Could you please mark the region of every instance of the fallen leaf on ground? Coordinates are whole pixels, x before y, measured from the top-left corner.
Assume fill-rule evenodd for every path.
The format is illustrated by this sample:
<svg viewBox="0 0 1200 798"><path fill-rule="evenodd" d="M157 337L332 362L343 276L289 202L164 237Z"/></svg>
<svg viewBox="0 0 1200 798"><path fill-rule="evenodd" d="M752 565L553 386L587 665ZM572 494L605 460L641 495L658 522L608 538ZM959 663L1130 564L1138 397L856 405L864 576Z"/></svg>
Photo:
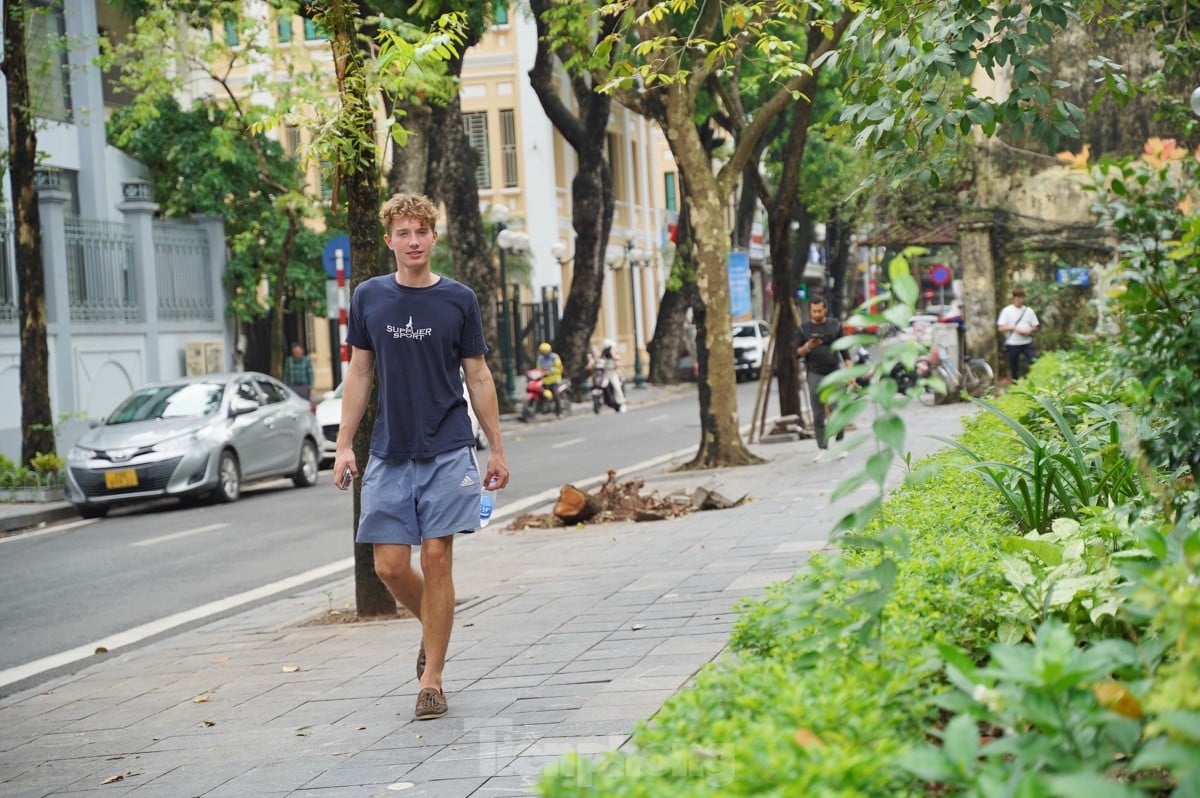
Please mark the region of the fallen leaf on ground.
<svg viewBox="0 0 1200 798"><path fill-rule="evenodd" d="M211 694L204 694L195 697L192 699L193 703L205 703L209 701L211 697Z"/></svg>

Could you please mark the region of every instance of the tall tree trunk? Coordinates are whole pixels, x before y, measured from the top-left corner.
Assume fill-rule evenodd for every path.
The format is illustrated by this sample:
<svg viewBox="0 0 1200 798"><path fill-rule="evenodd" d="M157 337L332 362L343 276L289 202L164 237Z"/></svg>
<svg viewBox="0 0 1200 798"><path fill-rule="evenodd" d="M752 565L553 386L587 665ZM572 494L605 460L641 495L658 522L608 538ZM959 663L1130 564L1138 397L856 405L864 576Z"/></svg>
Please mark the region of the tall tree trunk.
<svg viewBox="0 0 1200 798"><path fill-rule="evenodd" d="M793 264L793 234L791 228L792 218L781 218L776 214L768 213L769 245L771 257L774 294L774 313L778 320L775 325L775 346L780 415L799 415L801 407L799 397L799 370L795 355L797 327L794 311L798 310L796 303L797 280Z"/></svg>
<svg viewBox="0 0 1200 798"><path fill-rule="evenodd" d="M549 120L577 154L578 170L572 180L572 224L575 235L571 283L553 345L563 361L565 369L578 386L590 378L586 366L590 340L597 322L605 275L605 250L611 230L615 204L612 176L606 153L607 131L612 102L609 95L596 92L587 78L573 75L570 85L578 112L568 107L559 94L557 59L568 60L574 54L565 42L557 50L550 39L546 16L550 3L546 0L530 0L538 33L538 50L529 75L532 86ZM597 35L601 38L613 29L615 18L606 17Z"/></svg>
<svg viewBox="0 0 1200 798"><path fill-rule="evenodd" d="M605 276L605 244L611 229L615 206L609 166L597 147L579 153L579 170L572 181L572 220L575 233L575 250L571 285L564 306L563 316L556 335L554 345L576 385L582 385L591 376L587 371L587 354L590 347L590 339L597 323Z"/></svg>
<svg viewBox="0 0 1200 798"><path fill-rule="evenodd" d="M284 339L284 322L287 309L287 270L293 246L299 231L299 222L295 209L288 209L288 225L281 247L275 270L275 281L274 302L271 312L271 321L269 341L270 351L270 372L278 379L282 379L285 353L289 348Z"/></svg>
<svg viewBox="0 0 1200 798"><path fill-rule="evenodd" d="M447 211L446 227L457 279L472 288L478 297L484 330L489 333L489 350L486 359L495 383L500 412L509 413L516 409L507 389L497 311L499 273L494 257L496 249L485 235L475 174L477 160L462 123L460 96L456 92L444 106L434 106L431 110L430 136L425 185L430 198L445 204ZM457 78L462 72L462 57L447 61L447 73Z"/></svg>
<svg viewBox="0 0 1200 798"><path fill-rule="evenodd" d="M359 20L355 3L344 0L329 0L323 22L330 35L342 112L336 122L341 138L358 146L336 166L344 179L347 199L351 262L355 264L380 264L380 232L378 218L380 196L378 168L375 157L375 123L365 86L365 57L357 38ZM395 614L396 602L374 571L373 545L354 543L357 614L362 618ZM356 432L353 445L356 461L364 468L369 456L369 444L378 410L378 386L373 386L366 410ZM351 292L377 273L367 268L353 268L351 275ZM361 510L361 479L354 492L353 527L356 536Z"/></svg>
<svg viewBox="0 0 1200 798"><path fill-rule="evenodd" d="M678 363L681 356L690 348L692 356L696 357L695 342L686 340L686 315L688 308L696 306L698 298L695 282L696 266L691 241L690 217L686 202L681 208L676 228L675 253L670 283L679 287L668 287L660 303L655 326L655 334L647 346L650 361L648 376L650 382L658 384L670 384L679 382Z"/></svg>
<svg viewBox="0 0 1200 798"><path fill-rule="evenodd" d="M800 310L796 305L796 292L807 258L807 231L812 227L806 209L798 203L797 197L812 110L811 99L806 97L795 104L790 113L785 150L786 154L775 197L767 206L772 261L774 265L776 327L777 377L781 415L799 415L801 411L799 368L794 355L798 330L797 323ZM800 234L794 241L791 228L795 221ZM799 254L800 271L793 265Z"/></svg>
<svg viewBox="0 0 1200 798"><path fill-rule="evenodd" d="M23 1L4 2L4 59L1 65L6 77L8 111L9 150L8 167L15 219L17 281L19 293L21 426L22 432L21 462L26 465L36 454L56 452L49 386L45 278L42 258L40 213L34 175L37 157L37 138L31 104L25 36L27 13Z"/></svg>
<svg viewBox="0 0 1200 798"><path fill-rule="evenodd" d="M839 209L835 207L827 227L826 245L828 254L827 261L828 274L833 279L831 311L836 317L844 321L848 315L846 275L849 263L851 239L853 224L842 219Z"/></svg>
<svg viewBox="0 0 1200 798"><path fill-rule="evenodd" d="M740 434L735 379L727 264L728 238L724 221L724 202L726 195L711 168L690 110L690 104L680 87L668 87L662 94L664 117L661 121L681 175L687 185L697 266L696 284L703 309L703 324L697 321L697 345L701 363L699 379L701 434L700 448L688 468L711 468L763 462L746 448Z"/></svg>
<svg viewBox="0 0 1200 798"><path fill-rule="evenodd" d="M389 195L397 193L426 194L431 190L426 184L430 171L428 159L431 140L435 137L433 125L433 108L417 97L394 98L384 94L384 112L393 120L393 124L402 124L408 131L407 141L402 145L395 140L391 141L391 161L386 181Z"/></svg>

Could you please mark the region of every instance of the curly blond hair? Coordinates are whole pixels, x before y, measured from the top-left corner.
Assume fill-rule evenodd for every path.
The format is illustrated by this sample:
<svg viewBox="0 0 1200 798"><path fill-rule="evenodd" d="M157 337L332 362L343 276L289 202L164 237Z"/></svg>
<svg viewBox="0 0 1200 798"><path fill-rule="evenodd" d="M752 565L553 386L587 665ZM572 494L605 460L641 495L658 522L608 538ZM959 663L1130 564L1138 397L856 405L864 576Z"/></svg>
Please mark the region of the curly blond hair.
<svg viewBox="0 0 1200 798"><path fill-rule="evenodd" d="M398 219L410 219L426 225L431 229L435 228L438 216L437 208L428 197L418 194L406 194L398 193L389 198L382 206L379 216L385 232L390 234L391 224Z"/></svg>

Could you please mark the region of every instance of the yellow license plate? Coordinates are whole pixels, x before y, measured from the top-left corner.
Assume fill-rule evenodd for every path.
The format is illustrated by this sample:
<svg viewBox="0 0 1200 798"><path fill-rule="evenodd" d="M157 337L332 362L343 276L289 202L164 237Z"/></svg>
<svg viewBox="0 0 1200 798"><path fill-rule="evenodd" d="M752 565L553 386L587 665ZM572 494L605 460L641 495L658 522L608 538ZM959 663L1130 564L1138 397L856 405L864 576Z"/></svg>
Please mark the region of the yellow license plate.
<svg viewBox="0 0 1200 798"><path fill-rule="evenodd" d="M132 470L110 471L105 473L105 484L108 489L114 489L136 487L138 484L137 471Z"/></svg>

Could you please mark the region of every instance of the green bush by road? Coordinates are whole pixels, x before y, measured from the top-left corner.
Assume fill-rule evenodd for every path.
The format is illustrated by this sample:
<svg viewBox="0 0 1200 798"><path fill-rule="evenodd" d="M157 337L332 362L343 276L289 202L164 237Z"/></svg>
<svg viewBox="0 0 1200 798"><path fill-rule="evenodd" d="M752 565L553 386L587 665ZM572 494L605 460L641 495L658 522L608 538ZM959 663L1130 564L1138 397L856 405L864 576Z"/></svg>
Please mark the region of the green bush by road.
<svg viewBox="0 0 1200 798"><path fill-rule="evenodd" d="M868 530L842 540L841 552L816 557L790 581L773 586L763 600L745 604L726 656L703 672L634 735L635 753L612 754L598 762L570 757L544 773L542 788L548 796L837 795L1128 795L1200 795L1200 603L1195 585L1200 539L1195 524L1168 520L1154 496L1158 482L1126 457L1129 421L1103 377L1100 357L1060 355L1039 360L1028 383L971 420L957 442L964 448L935 455L933 477L895 491ZM1019 508L1024 496L1041 504L1044 493L1048 523L1022 529ZM1091 483L1108 480L1114 492L1064 489L1073 468ZM988 477L979 462L1009 465Z"/></svg>

